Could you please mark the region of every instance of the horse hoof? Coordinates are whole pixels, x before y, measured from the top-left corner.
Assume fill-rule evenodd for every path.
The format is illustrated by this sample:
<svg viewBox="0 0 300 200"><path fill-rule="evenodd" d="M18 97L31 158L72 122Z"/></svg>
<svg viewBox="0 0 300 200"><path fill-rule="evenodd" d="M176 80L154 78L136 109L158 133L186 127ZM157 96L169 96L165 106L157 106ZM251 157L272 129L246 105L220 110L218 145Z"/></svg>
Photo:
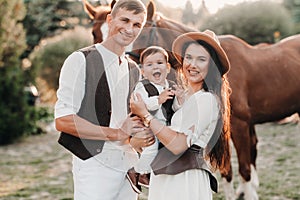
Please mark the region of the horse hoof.
<svg viewBox="0 0 300 200"><path fill-rule="evenodd" d="M222 182L224 183L222 183L225 195L225 199L228 200L236 200L235 195L234 189L233 187L233 183L231 182L227 182L226 178L222 178Z"/></svg>

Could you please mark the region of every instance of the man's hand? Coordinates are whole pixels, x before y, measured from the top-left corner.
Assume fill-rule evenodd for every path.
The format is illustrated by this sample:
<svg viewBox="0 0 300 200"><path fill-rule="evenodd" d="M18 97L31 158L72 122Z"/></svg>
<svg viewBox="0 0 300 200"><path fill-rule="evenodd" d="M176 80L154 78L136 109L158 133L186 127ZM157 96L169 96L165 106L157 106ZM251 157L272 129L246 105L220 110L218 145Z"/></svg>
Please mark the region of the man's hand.
<svg viewBox="0 0 300 200"><path fill-rule="evenodd" d="M155 138L152 132L149 128L144 128L144 130L139 132L132 136L130 140L130 144L134 149L140 153L142 152L142 148L145 147L149 146L155 143Z"/></svg>
<svg viewBox="0 0 300 200"><path fill-rule="evenodd" d="M132 116L131 117L132 113L130 113L125 120L122 125L120 129L118 129L115 136L116 138L116 140L122 141L128 139L130 136L135 134L139 132L144 130L142 121L141 120L138 116Z"/></svg>

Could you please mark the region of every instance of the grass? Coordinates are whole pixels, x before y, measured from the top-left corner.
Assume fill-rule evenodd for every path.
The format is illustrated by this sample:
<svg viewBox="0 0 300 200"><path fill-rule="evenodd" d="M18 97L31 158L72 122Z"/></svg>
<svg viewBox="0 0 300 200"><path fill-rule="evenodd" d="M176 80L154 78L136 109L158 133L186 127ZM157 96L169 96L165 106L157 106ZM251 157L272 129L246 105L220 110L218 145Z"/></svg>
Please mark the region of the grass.
<svg viewBox="0 0 300 200"><path fill-rule="evenodd" d="M19 199L22 200L32 200L36 199L53 200L72 199L72 175L70 170L71 168L71 156L56 143L58 135L57 133L49 133L44 135L32 136L18 143L11 145L0 147L0 154L2 155L0 159L1 172L0 177L0 199L11 200Z"/></svg>
<svg viewBox="0 0 300 200"><path fill-rule="evenodd" d="M71 167L71 155L57 144L58 133L55 132L47 134L29 137L15 144L0 147L0 200L6 200L72 200L73 195ZM300 200L300 194L299 190L300 186L300 155L299 151L300 143L300 130L299 126L290 124L284 125L276 125L271 123L261 125L257 125L256 128L259 141L258 148L257 169L260 180L260 186L258 192L260 200ZM232 159L234 174L234 184L236 187L238 183L237 166L237 160L234 154ZM224 199L224 195L222 185L220 185L220 192L214 195L214 200L219 200ZM147 190L144 190L144 194L140 195L139 200L147 200Z"/></svg>

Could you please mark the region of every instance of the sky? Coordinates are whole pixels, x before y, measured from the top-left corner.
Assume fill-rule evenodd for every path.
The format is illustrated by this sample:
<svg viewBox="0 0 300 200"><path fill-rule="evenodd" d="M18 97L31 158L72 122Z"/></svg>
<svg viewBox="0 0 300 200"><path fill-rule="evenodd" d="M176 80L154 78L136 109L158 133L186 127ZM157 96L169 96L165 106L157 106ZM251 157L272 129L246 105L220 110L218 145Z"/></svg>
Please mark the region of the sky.
<svg viewBox="0 0 300 200"><path fill-rule="evenodd" d="M249 1L257 1L255 0L205 0L205 3L210 13L214 13L216 12L225 5L234 5L242 2ZM179 7L184 8L187 1L188 0L157 0L161 3L167 6L174 7ZM202 2L202 0L190 0L194 8L199 8Z"/></svg>
<svg viewBox="0 0 300 200"><path fill-rule="evenodd" d="M243 2L250 1L258 1L260 0L205 0L205 3L210 13L216 13L218 10L226 5L234 5ZM177 7L184 8L186 3L188 0L161 0L157 0L157 1L166 6L175 8ZM202 0L189 0L195 9L198 9L200 6L202 2ZM97 1L104 2L104 4L107 2L111 2L111 0L88 0L91 1ZM280 2L283 0L273 0L272 1ZM262 0L259 1L263 1L264 0Z"/></svg>

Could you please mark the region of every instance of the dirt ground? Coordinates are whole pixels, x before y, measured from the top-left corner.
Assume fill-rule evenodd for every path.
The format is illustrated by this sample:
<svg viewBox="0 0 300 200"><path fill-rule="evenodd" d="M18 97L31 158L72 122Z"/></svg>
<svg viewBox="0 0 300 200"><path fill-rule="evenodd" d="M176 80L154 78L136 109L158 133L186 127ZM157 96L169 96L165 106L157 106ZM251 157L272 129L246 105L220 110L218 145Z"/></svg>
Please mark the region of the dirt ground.
<svg viewBox="0 0 300 200"><path fill-rule="evenodd" d="M57 141L59 134L50 128L49 133L42 135L28 137L14 144L0 147L0 200L72 200L72 190L71 155L58 144ZM260 181L260 186L258 192L261 200L300 200L300 194L299 190L300 186L300 151L300 130L299 126L293 124L281 125L276 125L272 123L261 125L257 125L256 128L259 141L258 146L258 151L257 168ZM237 186L237 162L234 155L232 159L235 176L233 185ZM220 185L220 193L214 195L214 199L224 199L222 187ZM147 200L147 190L140 196L140 200Z"/></svg>

